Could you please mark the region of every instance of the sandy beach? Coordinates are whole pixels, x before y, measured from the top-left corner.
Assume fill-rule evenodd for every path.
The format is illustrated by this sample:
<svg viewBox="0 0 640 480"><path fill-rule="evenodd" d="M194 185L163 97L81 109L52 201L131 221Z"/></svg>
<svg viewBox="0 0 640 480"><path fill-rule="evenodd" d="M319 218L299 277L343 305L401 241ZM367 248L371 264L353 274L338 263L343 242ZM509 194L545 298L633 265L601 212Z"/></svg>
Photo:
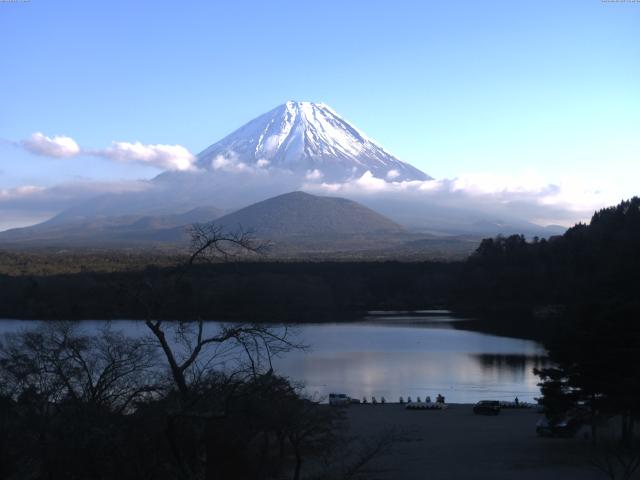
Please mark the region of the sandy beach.
<svg viewBox="0 0 640 480"><path fill-rule="evenodd" d="M398 404L370 405L352 405L347 409L353 434L365 436L371 438L394 426L406 432L407 440L395 444L390 454L376 460L373 465L380 473L374 473L370 478L419 480L460 479L531 479L586 480L604 478L602 474L588 464L590 442L584 438L562 439L537 437L534 426L541 415L532 409L504 410L497 416L473 415L472 405L454 404L442 411L411 411Z"/></svg>

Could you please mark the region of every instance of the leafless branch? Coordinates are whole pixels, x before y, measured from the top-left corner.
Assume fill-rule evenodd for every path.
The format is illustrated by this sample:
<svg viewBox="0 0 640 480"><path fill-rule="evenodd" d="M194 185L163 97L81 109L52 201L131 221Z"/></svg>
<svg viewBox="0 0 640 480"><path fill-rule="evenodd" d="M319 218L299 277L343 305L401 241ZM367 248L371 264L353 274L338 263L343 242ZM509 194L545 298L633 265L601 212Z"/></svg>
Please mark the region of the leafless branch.
<svg viewBox="0 0 640 480"><path fill-rule="evenodd" d="M590 464L605 475L612 480L630 480L640 468L640 445L623 446L620 442L613 440L605 440L596 445L590 459Z"/></svg>
<svg viewBox="0 0 640 480"><path fill-rule="evenodd" d="M213 222L204 224L195 224L190 227L189 231L191 238L191 255L187 264L192 265L198 259L224 258L235 257L241 254L259 254L264 252L268 248L268 244L264 242L260 242L256 239L253 231L243 229L240 225L236 231L229 231L222 225Z"/></svg>

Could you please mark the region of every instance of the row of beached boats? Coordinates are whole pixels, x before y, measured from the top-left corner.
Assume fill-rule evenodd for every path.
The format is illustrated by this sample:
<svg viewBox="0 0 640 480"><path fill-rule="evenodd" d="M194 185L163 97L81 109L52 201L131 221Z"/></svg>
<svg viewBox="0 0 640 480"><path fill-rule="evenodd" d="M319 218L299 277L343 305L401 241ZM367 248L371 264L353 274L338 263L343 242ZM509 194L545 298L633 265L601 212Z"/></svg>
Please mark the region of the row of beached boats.
<svg viewBox="0 0 640 480"><path fill-rule="evenodd" d="M405 408L412 410L441 410L447 407L444 396L438 394L434 403L429 395L423 400L419 396L414 400L409 395L406 399L401 396L397 403L405 406ZM370 404L375 405L388 403L383 395L379 400L373 395L370 400L366 397L359 399L352 398L345 394L335 393L329 393L329 404L335 406L344 406L352 404ZM520 409L533 408L532 404L524 402L520 402L516 397L515 401L482 401L477 403L475 407L491 404L494 410L507 409Z"/></svg>
<svg viewBox="0 0 640 480"><path fill-rule="evenodd" d="M398 403L406 406L407 409L442 409L446 408L445 399L440 393L437 397L435 402L432 402L431 397L427 396L423 402L421 397L417 397L415 401L409 396L406 400L402 397L400 397ZM352 404L370 404L374 405L379 404L386 404L387 402L383 395L379 400L373 395L370 400L366 397L363 397L362 400L352 398L345 394L335 393L329 393L329 404L335 406L344 406Z"/></svg>
<svg viewBox="0 0 640 480"><path fill-rule="evenodd" d="M411 410L442 410L447 408L446 404L442 402L436 402L427 401L423 402L411 402L406 404L406 409Z"/></svg>

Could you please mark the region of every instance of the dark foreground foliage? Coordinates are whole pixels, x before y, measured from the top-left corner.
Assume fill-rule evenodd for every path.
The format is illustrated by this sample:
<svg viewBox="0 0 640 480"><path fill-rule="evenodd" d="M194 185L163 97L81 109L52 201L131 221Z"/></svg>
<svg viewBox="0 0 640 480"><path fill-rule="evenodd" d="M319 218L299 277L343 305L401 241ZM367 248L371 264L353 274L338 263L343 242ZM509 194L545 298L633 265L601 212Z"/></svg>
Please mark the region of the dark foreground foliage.
<svg viewBox="0 0 640 480"><path fill-rule="evenodd" d="M177 326L171 331L161 324L158 328L180 340L168 347L181 366L182 385L165 366L168 358L151 337L127 338L107 327L97 336L83 335L77 324L52 322L37 329L6 337L0 347L0 479L44 478L51 479L203 479L360 478L365 466L395 441L393 433L363 444L346 436L341 411L306 400L289 381L264 368L270 353L258 345L265 337L277 338L279 346L288 344L277 329L248 326L223 328L205 337L197 331ZM197 350L198 342L216 338L218 348ZM220 370L220 362L225 362L227 369Z"/></svg>

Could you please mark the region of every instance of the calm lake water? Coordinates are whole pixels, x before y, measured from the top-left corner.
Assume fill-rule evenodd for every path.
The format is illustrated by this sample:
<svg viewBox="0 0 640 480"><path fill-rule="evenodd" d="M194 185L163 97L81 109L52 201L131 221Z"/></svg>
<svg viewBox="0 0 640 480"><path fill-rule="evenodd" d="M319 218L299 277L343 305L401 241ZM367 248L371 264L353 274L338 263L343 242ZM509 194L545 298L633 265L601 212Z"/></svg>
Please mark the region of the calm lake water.
<svg viewBox="0 0 640 480"><path fill-rule="evenodd" d="M444 311L408 312L374 312L363 321L351 323L321 324L304 325L297 327L298 341L311 347L305 352L292 352L274 362L275 370L295 381L303 382L309 395L319 399L331 392L345 393L356 398L376 396L379 400L383 395L388 401L397 401L400 396L423 397L429 395L434 399L439 392L446 397L447 402L468 403L483 399L513 400L516 395L522 401L531 401L540 394L532 369L545 364L545 349L534 341L483 334L456 328L456 319ZM146 335L146 328L141 321L111 321L112 328L135 336ZM35 323L13 320L0 320L0 334L32 327ZM105 322L83 320L82 325L86 330L99 329ZM208 327L215 328L216 322L209 322Z"/></svg>

